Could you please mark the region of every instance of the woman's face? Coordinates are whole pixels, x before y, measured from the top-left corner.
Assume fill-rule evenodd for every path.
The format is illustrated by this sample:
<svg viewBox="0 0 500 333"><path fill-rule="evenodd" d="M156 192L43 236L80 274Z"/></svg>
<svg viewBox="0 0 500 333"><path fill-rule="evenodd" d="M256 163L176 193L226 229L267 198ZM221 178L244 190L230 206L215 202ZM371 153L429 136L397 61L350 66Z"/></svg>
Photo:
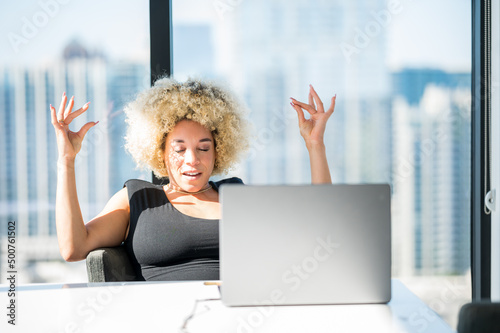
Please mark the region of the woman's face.
<svg viewBox="0 0 500 333"><path fill-rule="evenodd" d="M213 171L216 157L214 141L213 137L210 131L200 124L194 121L186 120L181 120L166 137L165 153L164 157L169 176L170 182L174 185L180 187L183 191L194 192L204 189Z"/></svg>

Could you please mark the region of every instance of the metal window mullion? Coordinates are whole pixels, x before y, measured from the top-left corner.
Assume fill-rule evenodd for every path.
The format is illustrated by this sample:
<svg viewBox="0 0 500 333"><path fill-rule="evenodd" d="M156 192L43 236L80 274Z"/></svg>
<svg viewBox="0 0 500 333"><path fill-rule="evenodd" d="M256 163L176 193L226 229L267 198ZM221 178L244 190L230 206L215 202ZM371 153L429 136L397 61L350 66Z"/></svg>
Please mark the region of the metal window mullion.
<svg viewBox="0 0 500 333"><path fill-rule="evenodd" d="M490 52L489 48L490 40L490 0L472 0L472 7L472 128L471 183L471 262L472 288L472 297L474 301L490 299L491 275L491 229L490 216L485 213L484 206L484 198L488 185L489 162L488 149L489 144L487 136L488 112L490 104Z"/></svg>
<svg viewBox="0 0 500 333"><path fill-rule="evenodd" d="M164 76L171 76L173 73L173 59L172 16L172 0L150 0L150 40L151 74L151 85L153 85L155 81ZM153 183L158 184L167 183L166 179L161 179L152 174Z"/></svg>

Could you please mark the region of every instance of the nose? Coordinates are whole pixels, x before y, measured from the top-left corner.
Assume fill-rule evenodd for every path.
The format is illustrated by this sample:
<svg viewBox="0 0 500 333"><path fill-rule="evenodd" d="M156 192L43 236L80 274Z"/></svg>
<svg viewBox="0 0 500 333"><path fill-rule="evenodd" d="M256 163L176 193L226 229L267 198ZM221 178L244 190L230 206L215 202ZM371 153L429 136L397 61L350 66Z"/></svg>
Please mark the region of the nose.
<svg viewBox="0 0 500 333"><path fill-rule="evenodd" d="M184 155L184 163L188 165L195 165L199 163L199 160L196 151L191 149L187 149Z"/></svg>

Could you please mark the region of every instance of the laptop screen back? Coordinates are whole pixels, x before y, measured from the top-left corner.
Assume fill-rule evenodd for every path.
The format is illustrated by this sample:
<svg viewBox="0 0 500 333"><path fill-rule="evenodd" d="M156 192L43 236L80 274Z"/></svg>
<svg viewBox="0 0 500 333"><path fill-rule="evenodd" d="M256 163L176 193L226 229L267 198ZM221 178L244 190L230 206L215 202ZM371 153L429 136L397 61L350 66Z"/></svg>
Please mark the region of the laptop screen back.
<svg viewBox="0 0 500 333"><path fill-rule="evenodd" d="M390 186L385 184L368 185L333 185L267 186L229 185L221 187L222 214L220 228L221 293L224 304L232 306L241 306L287 304L336 304L359 303L387 303L390 299L391 257Z"/></svg>

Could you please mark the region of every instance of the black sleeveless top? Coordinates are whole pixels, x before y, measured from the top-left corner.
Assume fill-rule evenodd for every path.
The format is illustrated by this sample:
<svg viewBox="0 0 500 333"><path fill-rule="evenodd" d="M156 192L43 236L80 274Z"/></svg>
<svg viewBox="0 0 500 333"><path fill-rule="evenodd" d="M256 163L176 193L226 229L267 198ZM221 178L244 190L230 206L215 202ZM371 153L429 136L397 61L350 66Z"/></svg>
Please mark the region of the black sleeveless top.
<svg viewBox="0 0 500 333"><path fill-rule="evenodd" d="M141 180L133 179L125 182L128 193L130 208L130 226L128 235L124 243L129 256L139 277L145 280L168 281L193 280L219 280L219 220L214 220L191 217L180 212L170 203L161 185L157 185ZM215 183L209 182L217 192L220 185L228 183L242 183L240 178L228 178Z"/></svg>

